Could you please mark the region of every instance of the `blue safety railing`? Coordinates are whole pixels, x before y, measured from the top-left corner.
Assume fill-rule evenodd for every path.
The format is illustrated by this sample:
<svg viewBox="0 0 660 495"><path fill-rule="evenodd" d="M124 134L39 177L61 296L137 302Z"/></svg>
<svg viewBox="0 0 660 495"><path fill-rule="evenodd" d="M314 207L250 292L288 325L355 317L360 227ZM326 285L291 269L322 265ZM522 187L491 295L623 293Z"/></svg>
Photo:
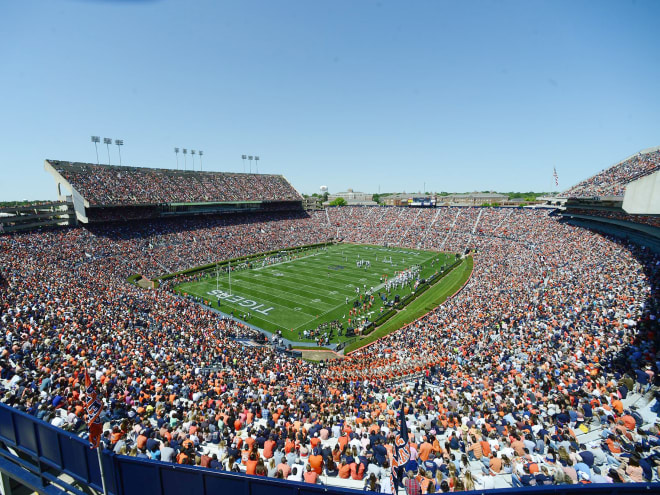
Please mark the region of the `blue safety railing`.
<svg viewBox="0 0 660 495"><path fill-rule="evenodd" d="M86 495L82 487L90 487L102 494L103 486L97 451L89 449L86 441L72 434L0 403L0 471L33 490L45 494L73 493L77 495ZM227 493L241 495L355 495L354 490L318 485L314 485L212 470L193 466L185 466L118 455L106 450L101 454L107 495L177 495L181 494L212 495ZM624 495L660 493L660 484L642 483L600 485L590 484L547 486L526 488L490 490L487 494L544 495L602 494ZM57 477L63 473L71 477L76 483L69 483Z"/></svg>

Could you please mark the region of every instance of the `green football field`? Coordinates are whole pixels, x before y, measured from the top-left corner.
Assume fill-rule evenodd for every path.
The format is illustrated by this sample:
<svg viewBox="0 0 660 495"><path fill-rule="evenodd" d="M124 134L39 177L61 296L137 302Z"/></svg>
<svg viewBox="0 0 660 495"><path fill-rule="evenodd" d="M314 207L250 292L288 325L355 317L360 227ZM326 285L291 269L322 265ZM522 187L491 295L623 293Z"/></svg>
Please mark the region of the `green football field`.
<svg viewBox="0 0 660 495"><path fill-rule="evenodd" d="M324 322L339 320L345 329L349 326L356 326L362 318L367 318L372 321L379 316L383 302L377 293L385 294L391 301L396 294L402 298L412 290L408 285L387 294L384 286L385 276L391 281L397 273L417 265L421 267L421 278L426 278L455 260L453 254L374 246L342 244L297 253L286 260L263 266L261 262L254 263L252 269L232 270L231 281L228 273L212 274L199 281L181 284L176 288L181 292L199 297L224 312L270 332L281 330L285 338L296 341L314 341L304 337L304 331L315 329ZM374 297L372 306L358 315L349 314L357 299L373 288ZM357 267L359 261L369 261L370 267ZM338 337L335 330L333 342L345 340L345 336Z"/></svg>

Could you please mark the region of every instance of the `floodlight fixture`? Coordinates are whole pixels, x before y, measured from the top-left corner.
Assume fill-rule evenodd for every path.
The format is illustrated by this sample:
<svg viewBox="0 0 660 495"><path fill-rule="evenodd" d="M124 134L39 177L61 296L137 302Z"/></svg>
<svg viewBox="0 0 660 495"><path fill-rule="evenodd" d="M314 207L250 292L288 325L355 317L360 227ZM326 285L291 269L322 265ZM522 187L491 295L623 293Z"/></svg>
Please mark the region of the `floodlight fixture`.
<svg viewBox="0 0 660 495"><path fill-rule="evenodd" d="M185 147L182 151L184 155L184 171L186 171L187 164L186 162L186 158L188 150Z"/></svg>
<svg viewBox="0 0 660 495"><path fill-rule="evenodd" d="M203 165L202 161L203 151L201 150L199 150L198 153L200 160L200 171L202 171Z"/></svg>
<svg viewBox="0 0 660 495"><path fill-rule="evenodd" d="M174 150L176 157L176 168L178 171L178 155L179 151L180 151L178 147L175 147Z"/></svg>
<svg viewBox="0 0 660 495"><path fill-rule="evenodd" d="M249 164L249 172L252 173L251 167L251 163L253 159L253 156L251 155L248 156Z"/></svg>
<svg viewBox="0 0 660 495"><path fill-rule="evenodd" d="M247 159L247 155L244 154L240 157L242 157L243 165L243 173L245 173L245 160Z"/></svg>
<svg viewBox="0 0 660 495"><path fill-rule="evenodd" d="M194 172L194 156L196 153L197 152L193 149L191 149L192 161L192 168Z"/></svg>
<svg viewBox="0 0 660 495"><path fill-rule="evenodd" d="M256 171L257 175L259 173L258 168L258 161L260 160L259 156L256 156L254 157L255 161Z"/></svg>
<svg viewBox="0 0 660 495"><path fill-rule="evenodd" d="M97 161L97 165L99 165L98 148L97 146L100 141L100 137L98 136L91 136L91 141L94 143L96 152Z"/></svg>
<svg viewBox="0 0 660 495"><path fill-rule="evenodd" d="M115 145L117 145L119 153L119 155L120 167L122 164L120 147L124 144L123 140L119 139L115 139Z"/></svg>
<svg viewBox="0 0 660 495"><path fill-rule="evenodd" d="M110 160L109 145L112 144L112 139L110 138L104 138L103 140L107 147L108 157L108 165L110 165Z"/></svg>

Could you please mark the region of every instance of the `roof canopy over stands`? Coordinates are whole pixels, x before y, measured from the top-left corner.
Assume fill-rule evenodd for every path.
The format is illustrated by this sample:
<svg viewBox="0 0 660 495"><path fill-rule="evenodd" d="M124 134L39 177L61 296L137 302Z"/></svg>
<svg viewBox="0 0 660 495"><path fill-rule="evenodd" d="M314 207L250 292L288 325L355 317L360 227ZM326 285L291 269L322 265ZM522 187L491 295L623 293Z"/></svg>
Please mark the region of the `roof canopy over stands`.
<svg viewBox="0 0 660 495"><path fill-rule="evenodd" d="M228 173L220 172L182 171L177 170L100 165L52 160L47 160L56 172L92 206L131 206L155 204L218 202L277 201L302 201L301 196L282 175Z"/></svg>
<svg viewBox="0 0 660 495"><path fill-rule="evenodd" d="M564 192L561 196L572 198L617 197L624 197L626 185L631 182L652 173L660 168L660 148L652 148L638 153L631 157L614 165L603 171L581 182Z"/></svg>

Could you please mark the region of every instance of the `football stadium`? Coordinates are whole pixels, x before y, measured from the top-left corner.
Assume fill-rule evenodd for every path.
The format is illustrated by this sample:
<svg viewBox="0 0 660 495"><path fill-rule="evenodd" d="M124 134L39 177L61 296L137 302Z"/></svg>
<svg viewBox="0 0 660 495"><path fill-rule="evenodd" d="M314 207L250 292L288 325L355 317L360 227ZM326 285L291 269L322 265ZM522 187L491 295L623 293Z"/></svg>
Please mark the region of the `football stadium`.
<svg viewBox="0 0 660 495"><path fill-rule="evenodd" d="M264 490L288 490L287 482L322 483L326 490L359 489L377 484L383 491L416 482L429 494L429 486L448 484L467 490L556 484L653 481L657 473L657 303L660 226L657 214L627 212L624 206L657 207L660 150L653 149L638 153L550 199L543 208L345 206L305 211L299 194L283 176L120 167L46 160L44 166L63 195L58 202L14 210L2 218L2 324L6 340L2 358L2 469L37 490L136 492L135 476L158 476L163 485L153 491L176 492L191 482L200 488L246 485L239 474L286 480L262 485ZM432 292L411 320L387 325Z"/></svg>
<svg viewBox="0 0 660 495"><path fill-rule="evenodd" d="M578 495L660 493L660 147L658 143L658 5L654 3L494 2L316 2L36 1L7 5L0 20L12 42L3 47L3 155L0 164L0 495L161 495L165 494L348 495L357 491L402 495L455 492ZM195 139L207 150L178 147Z"/></svg>

